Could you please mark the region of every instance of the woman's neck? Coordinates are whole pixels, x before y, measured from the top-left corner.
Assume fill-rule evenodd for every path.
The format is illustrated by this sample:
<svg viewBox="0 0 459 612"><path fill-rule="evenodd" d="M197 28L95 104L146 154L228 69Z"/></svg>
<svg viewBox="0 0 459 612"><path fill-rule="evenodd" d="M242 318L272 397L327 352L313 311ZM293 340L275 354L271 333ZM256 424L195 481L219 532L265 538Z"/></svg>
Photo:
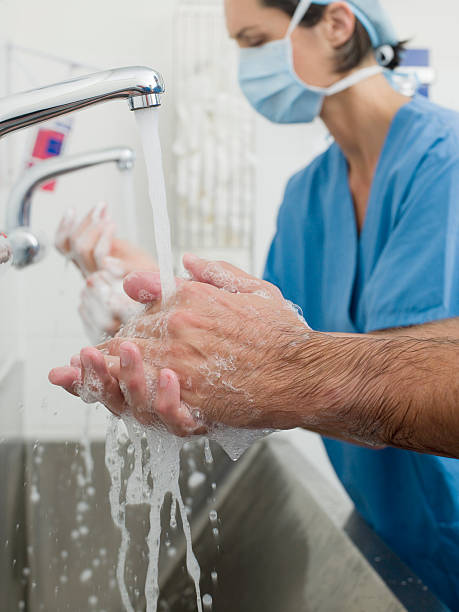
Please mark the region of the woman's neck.
<svg viewBox="0 0 459 612"><path fill-rule="evenodd" d="M383 75L378 75L362 82L347 90L325 99L321 114L322 119L333 137L341 149L349 164L350 174L356 174L363 180L371 182L386 138L392 121L400 108L408 103L410 99L398 93L392 88Z"/></svg>
<svg viewBox="0 0 459 612"><path fill-rule="evenodd" d="M353 199L357 229L360 233L365 220L371 189L379 158L392 122L399 109L411 100L396 92L389 84L383 75L377 75L340 93L325 99L321 115L322 119L342 151L348 162L348 172L349 188Z"/></svg>

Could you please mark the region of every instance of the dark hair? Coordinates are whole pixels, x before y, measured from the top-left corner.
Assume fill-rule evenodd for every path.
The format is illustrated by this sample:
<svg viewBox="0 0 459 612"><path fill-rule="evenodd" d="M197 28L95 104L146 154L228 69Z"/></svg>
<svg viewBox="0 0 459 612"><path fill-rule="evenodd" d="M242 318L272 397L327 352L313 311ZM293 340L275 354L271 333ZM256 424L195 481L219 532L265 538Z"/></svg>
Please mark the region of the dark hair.
<svg viewBox="0 0 459 612"><path fill-rule="evenodd" d="M368 33L357 17L355 27L353 34L348 41L338 48L336 62L336 71L340 73L347 72L359 66L372 50L372 44ZM327 8L327 5L321 5L312 3L302 20L300 25L304 27L314 27L321 21ZM292 17L298 5L298 0L261 0L262 4L268 7L277 8L283 11ZM393 58L384 66L392 70L398 67L401 62L401 57L405 46L405 42L401 42L396 45L392 46L393 52Z"/></svg>

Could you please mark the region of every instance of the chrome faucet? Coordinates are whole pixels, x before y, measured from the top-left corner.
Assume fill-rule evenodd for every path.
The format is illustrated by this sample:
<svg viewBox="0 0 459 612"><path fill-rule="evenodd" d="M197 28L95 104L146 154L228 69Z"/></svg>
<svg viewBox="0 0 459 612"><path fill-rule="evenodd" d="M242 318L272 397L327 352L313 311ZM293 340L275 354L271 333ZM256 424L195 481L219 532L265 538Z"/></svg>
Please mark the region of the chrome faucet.
<svg viewBox="0 0 459 612"><path fill-rule="evenodd" d="M117 99L127 99L131 110L159 106L161 105L161 96L165 91L164 82L160 73L145 67L124 67L96 73L0 99L0 137L17 130L66 114L97 104Z"/></svg>
<svg viewBox="0 0 459 612"><path fill-rule="evenodd" d="M96 73L37 89L17 94L0 99L0 137L35 124L94 105L116 99L127 99L131 111L161 105L161 96L165 91L163 78L158 72L146 67L123 67ZM37 238L24 226L15 230L16 240L16 249L19 265L25 266L38 259L40 251L40 245ZM23 212L28 223L27 205Z"/></svg>
<svg viewBox="0 0 459 612"><path fill-rule="evenodd" d="M31 204L34 191L41 184L57 177L95 166L110 163L116 163L120 171L131 170L135 162L135 153L128 147L114 147L66 157L58 157L42 161L33 166L24 173L13 187L7 203L6 228L8 239L12 252L12 262L15 267L22 268L40 260L44 254L44 249L39 240L30 228Z"/></svg>

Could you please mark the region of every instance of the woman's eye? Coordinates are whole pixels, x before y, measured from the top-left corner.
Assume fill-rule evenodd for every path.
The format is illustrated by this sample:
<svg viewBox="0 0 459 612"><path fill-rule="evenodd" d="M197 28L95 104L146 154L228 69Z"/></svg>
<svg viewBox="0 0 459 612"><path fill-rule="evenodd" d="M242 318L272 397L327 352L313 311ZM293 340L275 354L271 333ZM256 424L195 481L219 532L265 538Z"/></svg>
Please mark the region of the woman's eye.
<svg viewBox="0 0 459 612"><path fill-rule="evenodd" d="M265 43L265 39L263 38L256 38L258 39L253 39L249 41L248 42L248 46L253 47L257 47L262 45Z"/></svg>

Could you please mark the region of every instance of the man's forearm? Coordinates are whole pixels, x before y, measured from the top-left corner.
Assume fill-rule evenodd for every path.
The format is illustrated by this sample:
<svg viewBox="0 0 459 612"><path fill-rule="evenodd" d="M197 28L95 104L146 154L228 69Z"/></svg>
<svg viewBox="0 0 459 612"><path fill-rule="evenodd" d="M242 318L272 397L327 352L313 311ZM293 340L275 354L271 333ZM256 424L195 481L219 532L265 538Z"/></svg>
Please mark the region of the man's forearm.
<svg viewBox="0 0 459 612"><path fill-rule="evenodd" d="M294 388L301 389L298 406L301 406L302 426L330 436L376 446L387 445L415 451L459 457L459 340L423 340L408 338L382 338L367 336L336 336L313 332L298 354L298 361L302 364L296 375L302 378Z"/></svg>

